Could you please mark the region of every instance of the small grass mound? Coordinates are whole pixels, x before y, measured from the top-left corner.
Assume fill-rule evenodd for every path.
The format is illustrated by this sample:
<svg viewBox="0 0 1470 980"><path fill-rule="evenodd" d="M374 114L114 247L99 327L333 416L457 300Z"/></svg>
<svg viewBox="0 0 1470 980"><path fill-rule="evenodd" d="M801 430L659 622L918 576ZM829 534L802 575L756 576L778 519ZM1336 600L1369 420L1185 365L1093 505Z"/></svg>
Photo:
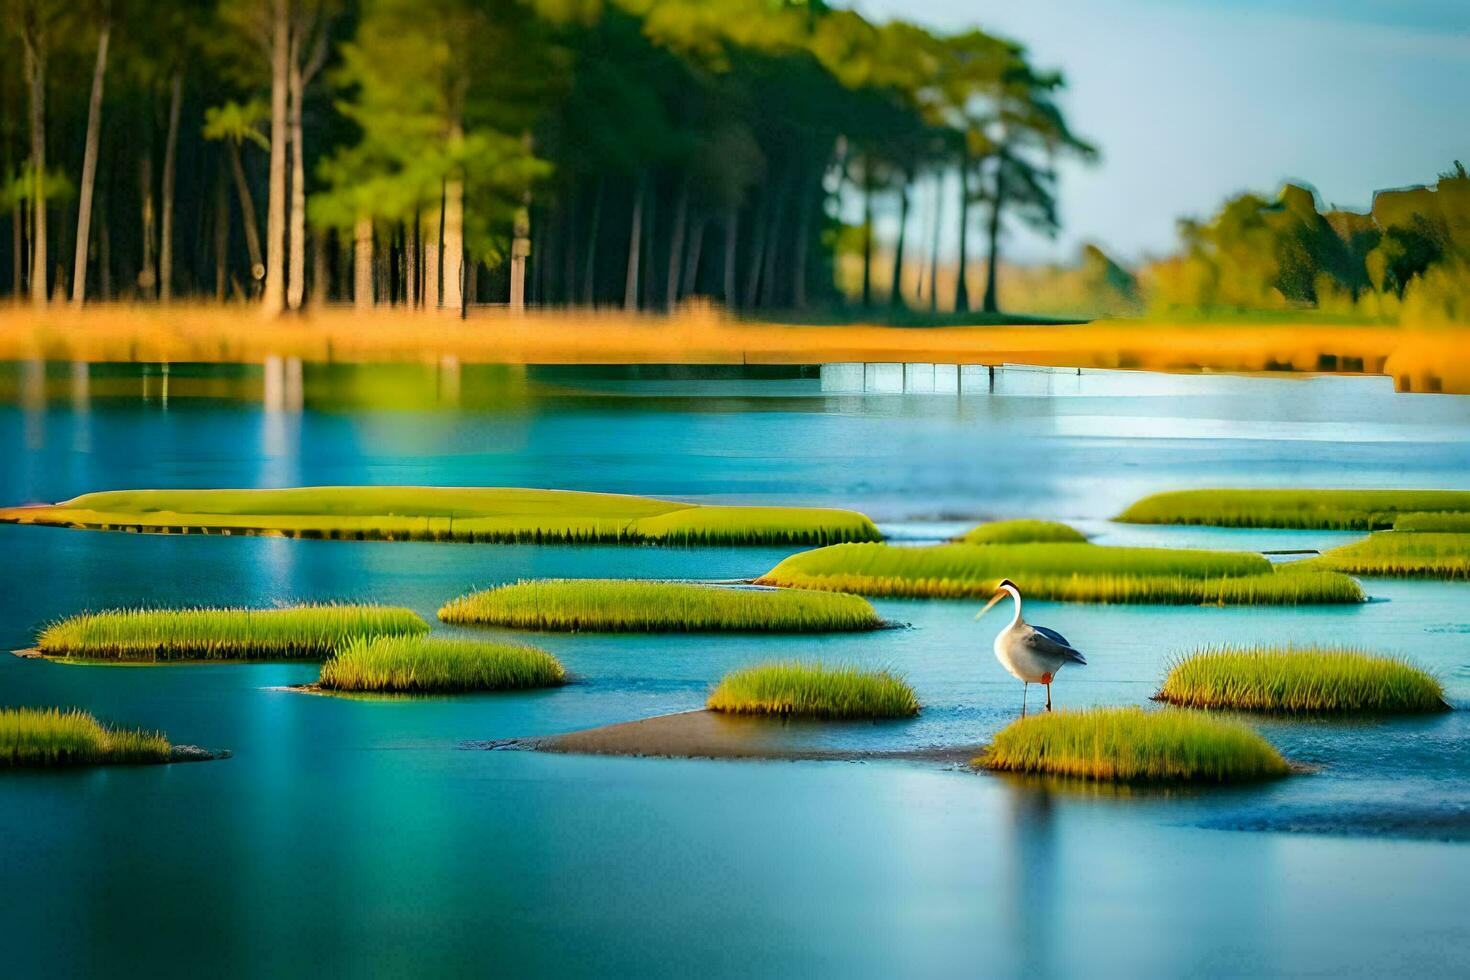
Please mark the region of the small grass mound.
<svg viewBox="0 0 1470 980"><path fill-rule="evenodd" d="M1161 701L1188 707L1291 713L1408 713L1441 711L1447 708L1443 688L1435 677L1403 660L1344 648L1220 647L1199 651L1173 664L1157 697Z"/></svg>
<svg viewBox="0 0 1470 980"><path fill-rule="evenodd" d="M564 666L551 654L532 647L472 640L402 636L355 640L322 666L319 687L330 691L421 694L523 689L555 686L566 682Z"/></svg>
<svg viewBox="0 0 1470 980"><path fill-rule="evenodd" d="M1001 731L974 764L991 770L1054 775L1102 781L1137 783L1200 782L1223 783L1283 776L1290 771L1287 763L1270 743L1246 725L1187 712L1169 710L1152 712L1132 707L1050 712L1016 720Z"/></svg>
<svg viewBox="0 0 1470 980"><path fill-rule="evenodd" d="M1220 489L1203 489L1160 493L1139 500L1114 519L1124 523L1203 525L1251 528L1291 528L1337 530L1373 530L1393 527L1398 515L1414 512L1470 512L1470 491L1427 490Z"/></svg>
<svg viewBox="0 0 1470 980"><path fill-rule="evenodd" d="M652 632L745 631L795 632L860 631L880 628L885 624L869 602L857 596L814 592L720 587L694 584L593 579L526 581L474 593L449 602L438 613L445 623L491 625L521 629L555 631Z"/></svg>
<svg viewBox="0 0 1470 980"><path fill-rule="evenodd" d="M1086 543L1086 536L1065 523L1037 520L1019 519L980 524L956 540L963 543L975 545L989 544L1050 543Z"/></svg>
<svg viewBox="0 0 1470 980"><path fill-rule="evenodd" d="M1312 567L1369 576L1429 578L1459 580L1470 579L1470 533L1413 532L1396 530L1377 532L1360 541L1327 551L1321 557L1309 560L1306 564Z"/></svg>
<svg viewBox="0 0 1470 980"><path fill-rule="evenodd" d="M38 637L38 650L44 656L79 659L155 662L201 660L325 659L354 638L413 635L427 632L429 627L416 613L404 608L369 605L308 605L292 608L267 610L223 608L117 610L69 617L45 628Z"/></svg>
<svg viewBox="0 0 1470 980"><path fill-rule="evenodd" d="M874 719L910 717L918 713L920 705L911 687L901 678L886 671L867 671L851 666L836 667L794 660L764 663L735 670L725 676L708 697L707 708L728 713L831 719Z"/></svg>
<svg viewBox="0 0 1470 980"><path fill-rule="evenodd" d="M74 709L65 711L55 708L0 708L0 768L159 763L169 762L172 748L167 739L159 733L105 726L90 714Z"/></svg>
<svg viewBox="0 0 1470 980"><path fill-rule="evenodd" d="M380 487L365 486L235 490L136 490L89 493L56 505L0 509L0 522L163 533L264 534L292 537L361 540L414 540L491 542L644 543L680 545L823 544L881 539L877 528L865 515L839 509L725 506L705 506L626 495L514 488Z"/></svg>
<svg viewBox="0 0 1470 980"><path fill-rule="evenodd" d="M844 544L792 555L756 581L761 584L882 596L922 598L982 598L991 595L1000 579L1011 578L1029 598L1076 602L1238 605L1286 605L1364 602L1362 590L1349 576L1323 569L1278 568L1258 554L1190 550L1115 547L1070 543L1035 543L1014 545L951 544L914 548L874 544Z"/></svg>

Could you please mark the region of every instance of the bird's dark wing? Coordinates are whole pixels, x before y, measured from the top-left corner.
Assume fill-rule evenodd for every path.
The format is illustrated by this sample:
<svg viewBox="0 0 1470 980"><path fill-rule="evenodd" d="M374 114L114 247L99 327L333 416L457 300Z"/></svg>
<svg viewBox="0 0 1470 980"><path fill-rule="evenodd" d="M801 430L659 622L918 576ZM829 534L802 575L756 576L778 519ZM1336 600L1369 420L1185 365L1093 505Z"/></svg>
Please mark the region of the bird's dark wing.
<svg viewBox="0 0 1470 980"><path fill-rule="evenodd" d="M1062 634L1049 628L1041 626L1032 626L1033 632L1027 643L1038 651L1061 657L1066 660L1085 665L1086 661L1082 654L1074 648Z"/></svg>

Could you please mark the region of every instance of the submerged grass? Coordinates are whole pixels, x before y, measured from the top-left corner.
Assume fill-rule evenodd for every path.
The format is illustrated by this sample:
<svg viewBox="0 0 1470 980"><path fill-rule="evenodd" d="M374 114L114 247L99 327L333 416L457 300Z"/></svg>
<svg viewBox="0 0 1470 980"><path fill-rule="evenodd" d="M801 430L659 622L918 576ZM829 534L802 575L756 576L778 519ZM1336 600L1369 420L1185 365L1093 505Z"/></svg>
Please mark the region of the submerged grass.
<svg viewBox="0 0 1470 980"><path fill-rule="evenodd" d="M1363 602L1365 597L1356 582L1341 573L1319 569L1277 568L1258 554L1143 548L1125 548L1069 543L1037 543L1016 545L951 544L907 549L880 544L843 544L790 556L758 580L762 584L883 596L922 598L988 598L1002 578L1011 578L1028 597L1075 602L1237 605L1286 605Z"/></svg>
<svg viewBox="0 0 1470 980"><path fill-rule="evenodd" d="M45 656L99 660L142 661L285 659L323 659L348 642L361 637L412 635L427 632L429 627L416 613L403 608L368 605L311 605L269 610L221 608L119 610L73 616L46 627L38 637L38 649Z"/></svg>
<svg viewBox="0 0 1470 980"><path fill-rule="evenodd" d="M1451 512L1470 513L1470 491L1432 490L1267 489L1203 489L1160 493L1138 500L1114 519L1124 523L1205 525L1253 528L1293 528L1339 530L1370 530L1393 527L1397 516L1413 512Z"/></svg>
<svg viewBox="0 0 1470 980"><path fill-rule="evenodd" d="M1039 520L1019 519L980 524L957 539L960 543L973 544L1007 544L1053 542L1072 543L1086 543L1086 536L1065 523Z"/></svg>
<svg viewBox="0 0 1470 980"><path fill-rule="evenodd" d="M630 632L760 631L785 632L857 631L881 628L885 624L870 603L858 596L814 592L721 587L695 584L592 579L525 581L467 595L445 605L438 614L445 623L493 625L532 630Z"/></svg>
<svg viewBox="0 0 1470 980"><path fill-rule="evenodd" d="M1193 781L1220 783L1276 777L1289 773L1289 766L1274 747L1246 725L1183 711L1147 711L1131 707L1051 712L1020 719L1003 729L975 763L992 770L1055 775L1104 781L1148 783Z"/></svg>
<svg viewBox="0 0 1470 980"><path fill-rule="evenodd" d="M401 693L442 693L520 689L556 686L565 682L566 673L561 663L548 652L526 646L470 640L407 636L355 640L322 666L319 684L325 690L356 692Z"/></svg>
<svg viewBox="0 0 1470 980"><path fill-rule="evenodd" d="M1162 701L1187 707L1294 713L1408 713L1446 710L1443 687L1435 677L1403 660L1345 648L1260 646L1252 647L1218 647L1201 650L1173 664L1157 696Z"/></svg>
<svg viewBox="0 0 1470 980"><path fill-rule="evenodd" d="M706 707L719 712L833 719L872 719L910 717L918 713L920 705L911 687L901 678L887 671L867 671L851 666L827 666L819 663L790 660L764 663L738 669L725 675L709 696Z"/></svg>
<svg viewBox="0 0 1470 980"><path fill-rule="evenodd" d="M1329 550L1319 557L1305 562L1308 566L1370 576L1435 578L1457 580L1470 579L1470 533L1409 532L1396 530L1377 532L1361 541Z"/></svg>
<svg viewBox="0 0 1470 980"><path fill-rule="evenodd" d="M625 495L514 488L393 487L313 487L253 490L137 490L90 493L56 505L0 509L0 522L166 533L267 534L307 538L514 542L591 542L687 545L808 544L880 540L881 534L865 515L839 509L705 506Z"/></svg>
<svg viewBox="0 0 1470 980"><path fill-rule="evenodd" d="M106 727L90 714L74 709L65 711L55 708L0 708L0 767L41 767L83 765L160 763L169 761L172 746L161 733Z"/></svg>

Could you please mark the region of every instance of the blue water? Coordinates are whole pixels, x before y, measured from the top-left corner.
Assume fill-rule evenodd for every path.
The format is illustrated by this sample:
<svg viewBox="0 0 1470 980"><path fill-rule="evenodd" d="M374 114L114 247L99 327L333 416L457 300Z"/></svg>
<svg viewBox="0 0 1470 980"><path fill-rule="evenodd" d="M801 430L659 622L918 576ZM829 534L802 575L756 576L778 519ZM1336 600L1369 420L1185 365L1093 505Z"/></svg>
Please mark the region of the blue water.
<svg viewBox="0 0 1470 980"><path fill-rule="evenodd" d="M1018 713L1020 692L988 652L995 623L972 623L973 603L887 601L879 609L907 629L831 637L537 636L577 678L558 691L403 701L342 700L274 690L315 678L310 665L85 667L0 657L0 702L81 706L108 720L165 729L174 740L232 749L231 760L187 766L0 775L0 961L12 975L812 974L897 975L1463 974L1470 969L1470 723L1464 710L1423 720L1263 725L1268 738L1316 772L1264 786L1205 792L1116 791L981 775L930 764L669 761L572 757L464 748L465 742L545 734L697 707L724 670L773 655L815 656L899 668L926 705L914 722L794 727L788 736L834 746L873 748L980 742ZM1377 381L1001 373L993 395L823 397L814 381L672 382L464 373L449 390L435 373L307 370L304 409L263 406L256 373L175 369L166 402L157 376L95 372L81 393L68 367L13 366L0 413L0 501L52 500L103 487L386 483L511 484L625 491L707 500L853 505L915 541L988 517L1071 518L1100 540L1269 550L1330 547L1339 535L1118 527L1104 520L1141 493L1198 484L1470 487L1470 398L1396 395ZM122 605L368 599L407 604L425 613L469 588L538 576L743 578L770 568L785 550L491 546L146 536L0 526L0 648L24 647L42 622L77 610ZM1054 685L1061 704L1146 703L1171 656L1203 643L1284 640L1356 643L1407 654L1440 673L1454 702L1470 706L1470 584L1369 580L1369 605L1298 610L1027 605L1028 619L1061 629L1091 661Z"/></svg>

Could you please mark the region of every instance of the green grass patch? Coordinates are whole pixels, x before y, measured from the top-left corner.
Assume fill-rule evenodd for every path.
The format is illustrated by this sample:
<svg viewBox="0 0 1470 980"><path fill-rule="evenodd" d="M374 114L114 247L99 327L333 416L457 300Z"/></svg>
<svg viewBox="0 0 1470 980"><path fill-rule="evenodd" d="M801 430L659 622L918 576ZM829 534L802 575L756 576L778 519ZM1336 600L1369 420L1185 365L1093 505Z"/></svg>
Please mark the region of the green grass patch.
<svg viewBox="0 0 1470 980"><path fill-rule="evenodd" d="M1305 562L1306 566L1368 576L1424 578L1459 580L1470 579L1470 533L1451 533L1385 531L1374 533L1364 540L1329 550L1319 557Z"/></svg>
<svg viewBox="0 0 1470 980"><path fill-rule="evenodd" d="M349 692L421 694L508 690L556 686L565 682L566 673L561 663L549 653L533 647L462 639L446 639L421 636L398 636L354 640L322 666L319 685L324 690Z"/></svg>
<svg viewBox="0 0 1470 980"><path fill-rule="evenodd" d="M1017 720L1001 731L975 764L992 770L1053 775L1102 781L1133 783L1205 782L1221 783L1277 777L1289 773L1289 766L1276 749L1260 735L1243 724L1177 710L1149 711L1131 707L1051 712Z"/></svg>
<svg viewBox="0 0 1470 980"><path fill-rule="evenodd" d="M41 767L116 764L162 763L170 760L171 746L167 739L159 733L105 726L90 714L74 709L65 711L55 708L0 708L0 767Z"/></svg>
<svg viewBox="0 0 1470 980"><path fill-rule="evenodd" d="M1020 519L981 524L956 540L963 543L976 545L987 544L1009 544L1050 542L1057 543L1086 543L1086 536L1065 523L1038 520Z"/></svg>
<svg viewBox="0 0 1470 980"><path fill-rule="evenodd" d="M868 671L849 666L831 666L794 660L758 664L733 671L723 677L706 701L709 709L727 713L832 719L873 719L911 717L919 712L920 705L911 687L901 678L887 671Z"/></svg>
<svg viewBox="0 0 1470 980"><path fill-rule="evenodd" d="M1000 580L1010 577L1028 597L1075 602L1246 605L1285 605L1363 602L1364 596L1356 582L1341 573L1317 569L1277 568L1259 554L1191 550L1112 547L1071 543L1037 543L1013 545L951 544L914 548L874 544L842 544L790 556L762 577L759 583L814 590L829 590L870 595L921 598L979 598L991 596Z"/></svg>
<svg viewBox="0 0 1470 980"><path fill-rule="evenodd" d="M0 521L97 529L168 533L267 534L306 538L502 542L591 542L687 545L810 544L878 540L881 536L869 518L852 511L810 508L703 506L625 495L508 488L394 487L318 487L256 490L142 490L89 493L57 505L0 509Z"/></svg>
<svg viewBox="0 0 1470 980"><path fill-rule="evenodd" d="M1218 647L1199 651L1173 664L1156 698L1185 707L1292 713L1407 713L1440 711L1448 708L1440 681L1404 660L1343 648L1249 647Z"/></svg>
<svg viewBox="0 0 1470 980"><path fill-rule="evenodd" d="M1393 527L1399 514L1423 512L1470 512L1470 492L1441 490L1210 489L1165 492L1138 500L1114 519L1124 523L1198 525L1252 528L1292 528L1338 530L1370 530Z"/></svg>
<svg viewBox="0 0 1470 980"><path fill-rule="evenodd" d="M854 631L878 629L885 624L869 602L857 596L818 592L720 587L694 584L612 580L547 580L522 582L473 593L450 602L438 611L445 623L491 625L522 629L556 631L657 632L741 631L801 632Z"/></svg>
<svg viewBox="0 0 1470 980"><path fill-rule="evenodd" d="M403 608L368 605L310 605L291 608L262 610L229 608L159 609L118 610L72 616L44 628L38 639L38 651L45 656L74 659L155 662L202 660L323 660L355 638L411 635L428 632L428 626L416 613Z"/></svg>
<svg viewBox="0 0 1470 980"><path fill-rule="evenodd" d="M1397 531L1416 532L1470 533L1470 513L1416 513L1399 514L1394 521L1393 529Z"/></svg>

